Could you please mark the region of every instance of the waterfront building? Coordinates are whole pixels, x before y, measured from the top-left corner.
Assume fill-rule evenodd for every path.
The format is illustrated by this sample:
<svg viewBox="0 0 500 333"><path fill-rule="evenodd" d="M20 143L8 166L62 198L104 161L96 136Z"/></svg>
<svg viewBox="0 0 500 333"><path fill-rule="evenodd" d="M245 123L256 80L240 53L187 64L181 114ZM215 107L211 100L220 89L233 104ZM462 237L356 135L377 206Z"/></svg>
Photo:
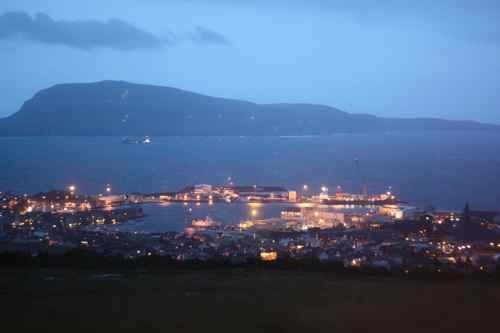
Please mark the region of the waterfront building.
<svg viewBox="0 0 500 333"><path fill-rule="evenodd" d="M388 216L395 220L411 220L415 218L415 214L416 208L414 207L395 205L383 205L385 206L381 206L379 210L380 214Z"/></svg>
<svg viewBox="0 0 500 333"><path fill-rule="evenodd" d="M199 194L208 194L212 193L213 189L212 190L212 185L204 184L194 185L194 193Z"/></svg>
<svg viewBox="0 0 500 333"><path fill-rule="evenodd" d="M101 202L107 205L117 204L126 201L127 198L123 195L108 195L106 196L99 196L98 199Z"/></svg>

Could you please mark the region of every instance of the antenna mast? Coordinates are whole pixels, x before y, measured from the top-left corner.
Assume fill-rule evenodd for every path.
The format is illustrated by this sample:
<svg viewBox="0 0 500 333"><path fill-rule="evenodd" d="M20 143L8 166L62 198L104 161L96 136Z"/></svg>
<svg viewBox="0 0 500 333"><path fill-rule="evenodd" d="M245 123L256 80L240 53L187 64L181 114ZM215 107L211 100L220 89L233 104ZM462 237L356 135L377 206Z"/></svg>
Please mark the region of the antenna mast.
<svg viewBox="0 0 500 333"><path fill-rule="evenodd" d="M364 177L362 172L361 171L360 161L359 158L355 158L355 164L360 178L362 194L366 196L368 195L368 189L365 177Z"/></svg>

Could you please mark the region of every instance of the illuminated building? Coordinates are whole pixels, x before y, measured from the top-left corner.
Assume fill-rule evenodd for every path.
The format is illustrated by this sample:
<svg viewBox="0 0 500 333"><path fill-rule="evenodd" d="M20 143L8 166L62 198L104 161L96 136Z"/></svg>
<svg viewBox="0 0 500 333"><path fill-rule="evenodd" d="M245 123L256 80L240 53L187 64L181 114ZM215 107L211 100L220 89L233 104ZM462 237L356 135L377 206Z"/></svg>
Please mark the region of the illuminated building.
<svg viewBox="0 0 500 333"><path fill-rule="evenodd" d="M208 194L212 193L212 185L204 184L194 185L194 193L199 194Z"/></svg>
<svg viewBox="0 0 500 333"><path fill-rule="evenodd" d="M388 216L396 220L401 220L405 219L410 220L414 218L415 216L415 208L411 207L402 206L396 205L385 205L381 207L380 206L379 212L380 214Z"/></svg>
<svg viewBox="0 0 500 333"><path fill-rule="evenodd" d="M260 255L261 260L264 261L268 262L272 261L276 261L278 256L277 252L273 251L269 251L271 252L261 252Z"/></svg>
<svg viewBox="0 0 500 333"><path fill-rule="evenodd" d="M302 213L302 209L298 207L287 207L281 211L281 217L284 219L299 219L303 217Z"/></svg>
<svg viewBox="0 0 500 333"><path fill-rule="evenodd" d="M126 199L127 198L123 195L110 195L106 196L101 196L97 199L100 201L106 204L106 205L110 205L120 203L125 201Z"/></svg>

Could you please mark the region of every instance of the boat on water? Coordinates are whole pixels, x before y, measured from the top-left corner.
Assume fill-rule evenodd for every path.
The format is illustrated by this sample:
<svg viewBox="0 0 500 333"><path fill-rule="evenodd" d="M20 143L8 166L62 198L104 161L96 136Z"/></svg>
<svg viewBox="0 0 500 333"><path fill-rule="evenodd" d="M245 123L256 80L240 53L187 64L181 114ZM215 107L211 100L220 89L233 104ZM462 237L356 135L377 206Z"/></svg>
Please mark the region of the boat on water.
<svg viewBox="0 0 500 333"><path fill-rule="evenodd" d="M396 205L401 203L392 193L388 192L387 193L372 195L360 194L337 193L332 196L324 196L319 198L320 203L328 205L343 205L366 206L373 206Z"/></svg>
<svg viewBox="0 0 500 333"><path fill-rule="evenodd" d="M126 137L122 139L122 143L127 144L150 144L152 143L152 139L148 136L146 136L141 139Z"/></svg>
<svg viewBox="0 0 500 333"><path fill-rule="evenodd" d="M329 199L322 199L320 203L327 205L340 205L344 206L348 205L353 206L375 206L396 205L402 203L404 203L397 200L388 198L389 199L373 198L356 198L342 199L333 198Z"/></svg>
<svg viewBox="0 0 500 333"><path fill-rule="evenodd" d="M192 227L199 228L204 228L215 227L220 226L220 224L209 217L204 218L206 219L194 219L191 224L192 224Z"/></svg>

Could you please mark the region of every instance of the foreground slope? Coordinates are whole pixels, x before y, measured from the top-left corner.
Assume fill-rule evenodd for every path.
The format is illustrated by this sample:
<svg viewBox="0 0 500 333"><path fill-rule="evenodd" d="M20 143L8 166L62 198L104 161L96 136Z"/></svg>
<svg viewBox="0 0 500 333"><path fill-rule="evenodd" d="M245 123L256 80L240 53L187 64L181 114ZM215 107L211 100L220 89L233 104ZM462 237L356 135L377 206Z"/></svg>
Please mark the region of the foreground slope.
<svg viewBox="0 0 500 333"><path fill-rule="evenodd" d="M40 91L32 98L24 103L21 109L11 116L0 120L0 136L22 136L26 135L45 136L53 135L64 136L90 136L103 135L132 136L152 135L156 136L213 135L321 135L340 132L352 132L406 130L499 130L500 126L490 125L467 121L450 121L435 119L391 119L359 114L351 114L327 106L304 104L281 104L261 105L249 102L211 97L173 88L135 84L118 81L104 81L95 83L81 84L62 84Z"/></svg>
<svg viewBox="0 0 500 333"><path fill-rule="evenodd" d="M3 306L2 327L15 328L14 332L148 332L381 332L494 332L498 330L498 308L500 304L500 286L494 281L452 281L431 282L402 280L397 278L339 276L329 273L238 269L148 272L85 271L40 269L32 271L0 271L0 289Z"/></svg>

